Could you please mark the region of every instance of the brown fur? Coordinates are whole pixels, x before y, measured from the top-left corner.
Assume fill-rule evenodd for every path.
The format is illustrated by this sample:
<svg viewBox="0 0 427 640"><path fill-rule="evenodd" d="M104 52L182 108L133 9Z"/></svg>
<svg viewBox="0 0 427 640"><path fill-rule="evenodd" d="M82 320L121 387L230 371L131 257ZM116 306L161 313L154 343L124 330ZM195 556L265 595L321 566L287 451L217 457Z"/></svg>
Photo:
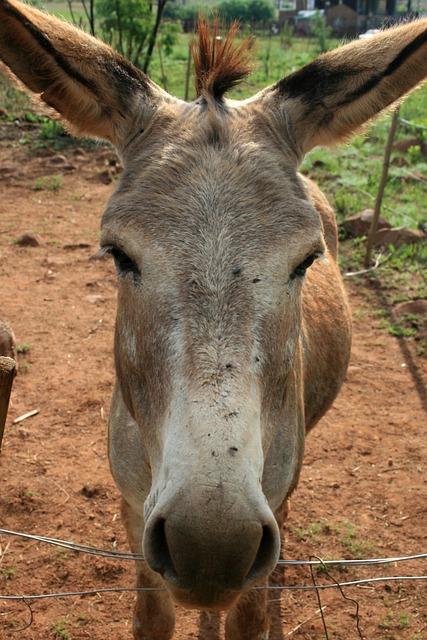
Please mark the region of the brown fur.
<svg viewBox="0 0 427 640"><path fill-rule="evenodd" d="M213 26L213 41L209 43L209 28L203 21L199 28L200 51L195 58L200 98L188 104L167 94L107 46L17 0L0 0L0 56L28 87L61 113L76 132L108 139L116 145L125 169L102 219L101 247L115 256L119 286L115 343L116 379L110 414L109 455L112 472L123 497L123 517L132 551L145 556L136 563L138 587L167 587L166 591L138 592L133 627L136 640L168 640L173 636L174 614L172 599L190 608L227 609L226 640L265 640L269 636L265 592L251 587L265 584L280 552L280 534L288 507L288 499L297 484L303 456L305 434L330 407L344 379L349 358L351 334L350 316L337 262L337 231L333 211L317 187L296 172L304 153L318 144L333 144L346 138L427 77L427 20L415 22L331 52L244 102L226 100L224 92L247 73L249 42L235 48L230 34L222 41L217 40L218 22Z"/></svg>
<svg viewBox="0 0 427 640"><path fill-rule="evenodd" d="M194 62L196 94L198 96L205 94L212 96L215 100L221 100L224 94L239 82L250 74L253 68L252 55L253 37L249 36L237 47L235 39L240 27L239 22L233 22L223 39L219 34L219 16L215 18L212 28L209 22L199 16L197 28L198 34L197 44L193 42L191 48Z"/></svg>

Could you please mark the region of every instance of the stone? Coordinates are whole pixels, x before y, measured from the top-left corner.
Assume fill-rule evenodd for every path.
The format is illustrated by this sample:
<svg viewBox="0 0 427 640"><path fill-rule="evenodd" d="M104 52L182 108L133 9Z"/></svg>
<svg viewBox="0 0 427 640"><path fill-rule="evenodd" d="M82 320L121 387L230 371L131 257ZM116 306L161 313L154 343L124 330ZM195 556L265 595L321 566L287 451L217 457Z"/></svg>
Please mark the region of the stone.
<svg viewBox="0 0 427 640"><path fill-rule="evenodd" d="M356 237L367 236L370 230L374 211L373 209L366 209L346 219L340 226L351 236ZM384 217L380 216L378 224L378 229L387 229L391 228L391 225Z"/></svg>
<svg viewBox="0 0 427 640"><path fill-rule="evenodd" d="M397 227L399 228L382 229L376 232L374 246L387 246L391 245L395 248L399 248L401 246L407 244L413 244L427 239L427 235L422 231L418 229L411 229L404 227Z"/></svg>
<svg viewBox="0 0 427 640"><path fill-rule="evenodd" d="M24 233L16 242L16 244L23 247L36 247L40 245L41 244L41 240L39 236L33 233Z"/></svg>
<svg viewBox="0 0 427 640"><path fill-rule="evenodd" d="M417 299L403 302L398 304L394 306L393 311L393 316L396 318L401 318L405 316L414 315L418 315L422 317L427 318L427 299Z"/></svg>

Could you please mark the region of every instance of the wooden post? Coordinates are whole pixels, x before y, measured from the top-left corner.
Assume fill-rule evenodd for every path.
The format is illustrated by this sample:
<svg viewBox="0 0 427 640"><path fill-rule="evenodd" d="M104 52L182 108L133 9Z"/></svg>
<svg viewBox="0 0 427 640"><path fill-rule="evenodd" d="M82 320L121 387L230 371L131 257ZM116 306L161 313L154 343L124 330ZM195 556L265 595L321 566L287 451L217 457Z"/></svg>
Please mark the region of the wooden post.
<svg viewBox="0 0 427 640"><path fill-rule="evenodd" d="M0 452L5 427L11 391L16 367L15 360L8 357L0 356Z"/></svg>
<svg viewBox="0 0 427 640"><path fill-rule="evenodd" d="M191 68L192 58L191 45L189 45L187 64L186 71L185 89L185 93L184 100L187 101L189 97L189 88L190 80Z"/></svg>
<svg viewBox="0 0 427 640"><path fill-rule="evenodd" d="M393 143L398 123L399 115L399 106L394 111L388 137L384 154L383 169L375 203L374 212L369 233L368 235L364 263L365 267L371 267L372 257L372 251L381 210L382 200L387 180Z"/></svg>
<svg viewBox="0 0 427 640"><path fill-rule="evenodd" d="M160 65L162 80L163 88L167 91L168 91L168 87L167 78L165 74L161 46L159 43L158 48L158 49Z"/></svg>

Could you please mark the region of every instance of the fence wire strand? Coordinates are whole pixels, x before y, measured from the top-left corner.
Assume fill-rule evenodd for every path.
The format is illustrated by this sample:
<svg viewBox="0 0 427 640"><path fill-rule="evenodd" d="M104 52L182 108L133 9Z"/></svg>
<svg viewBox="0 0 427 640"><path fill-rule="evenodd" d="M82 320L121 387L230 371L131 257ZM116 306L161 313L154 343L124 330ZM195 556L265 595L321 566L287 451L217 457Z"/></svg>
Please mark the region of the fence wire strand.
<svg viewBox="0 0 427 640"><path fill-rule="evenodd" d="M298 591L296 590L306 591L321 590L354 586L378 582L391 581L422 580L427 580L427 576L383 576L381 577L355 580L354 581L340 582L335 581L331 584L301 585L279 585L255 586L253 589L275 591L281 590ZM106 593L129 592L166 591L166 588L122 587L112 587L83 591L63 592L32 595L28 594L14 595L0 595L0 600L18 601L21 600L38 600L54 598L90 596Z"/></svg>
<svg viewBox="0 0 427 640"><path fill-rule="evenodd" d="M108 557L123 560L144 560L143 554L125 553L110 551L97 547L75 543L69 541L8 530L4 529L0 529L0 535L11 535L20 537L38 542L49 544L65 548L74 551L102 557ZM427 553L413 555L394 557L366 559L312 560L279 560L277 565L300 566L364 566L396 563L397 562L426 559Z"/></svg>

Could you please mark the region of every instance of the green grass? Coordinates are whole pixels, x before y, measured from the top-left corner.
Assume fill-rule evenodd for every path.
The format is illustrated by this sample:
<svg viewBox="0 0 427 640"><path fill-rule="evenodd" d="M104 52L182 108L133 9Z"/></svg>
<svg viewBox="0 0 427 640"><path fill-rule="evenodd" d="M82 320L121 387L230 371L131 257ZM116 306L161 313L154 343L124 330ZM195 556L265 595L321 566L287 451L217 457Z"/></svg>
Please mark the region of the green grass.
<svg viewBox="0 0 427 640"><path fill-rule="evenodd" d="M325 538L332 539L334 543L340 544L345 555L358 559L365 558L371 555L374 555L376 550L375 545L370 542L360 538L356 526L347 521L333 522L325 520L311 523L303 528L296 528L295 531L301 540L309 541L315 544L320 544Z"/></svg>
<svg viewBox="0 0 427 640"><path fill-rule="evenodd" d="M51 636L56 640L72 640L72 636L68 632L65 627L67 623L66 619L58 622L53 622L51 626Z"/></svg>
<svg viewBox="0 0 427 640"><path fill-rule="evenodd" d="M23 344L16 345L16 350L18 354L25 354L29 352L30 351L30 347L29 343L21 343Z"/></svg>
<svg viewBox="0 0 427 640"><path fill-rule="evenodd" d="M44 176L36 178L33 185L33 190L38 191L57 191L61 188L62 184L62 175L52 175L50 176Z"/></svg>

